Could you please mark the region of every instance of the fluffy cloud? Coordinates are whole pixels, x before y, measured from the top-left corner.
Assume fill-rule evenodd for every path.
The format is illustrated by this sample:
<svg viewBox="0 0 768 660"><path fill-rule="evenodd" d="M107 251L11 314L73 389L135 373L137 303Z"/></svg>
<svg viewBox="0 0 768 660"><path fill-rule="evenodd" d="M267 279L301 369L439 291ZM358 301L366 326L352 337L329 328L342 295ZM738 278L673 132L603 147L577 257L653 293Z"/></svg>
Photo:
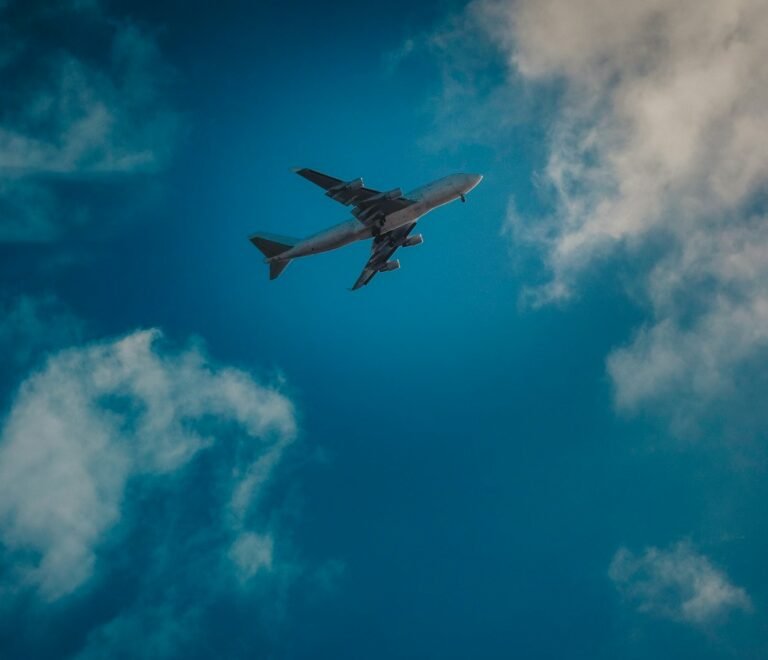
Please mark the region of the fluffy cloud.
<svg viewBox="0 0 768 660"><path fill-rule="evenodd" d="M296 432L292 403L274 388L262 386L244 371L211 364L197 347L175 352L165 347L157 330L137 332L119 339L70 348L51 356L42 369L28 377L19 388L0 435L0 539L15 560L16 579L37 589L43 599L54 600L74 591L91 577L97 565L100 545L121 519L127 488L140 479L172 476L221 436L240 447L225 481L217 485L230 491L222 517L228 521L223 536L230 539L232 556L246 578L272 565L272 540L268 535L260 536L247 529L250 509L283 451Z"/></svg>
<svg viewBox="0 0 768 660"><path fill-rule="evenodd" d="M105 16L97 3L61 3L55 7L43 7L32 4L13 2L0 7L0 83L4 105L0 117L0 241L45 241L57 238L67 227L82 223L88 212L84 206L73 212L57 202L63 187L74 180L156 170L168 157L177 119L162 100L161 89L168 74L152 38L132 24Z"/></svg>
<svg viewBox="0 0 768 660"><path fill-rule="evenodd" d="M698 553L687 543L681 542L666 550L650 547L641 555L635 555L626 548L619 549L613 558L609 571L609 576L621 594L640 611L675 620L701 626L709 624L735 610L749 611L751 607L750 599L744 590L733 585L725 574L717 568L704 556Z"/></svg>
<svg viewBox="0 0 768 660"><path fill-rule="evenodd" d="M472 25L503 53L512 84L527 83L558 94L559 107L551 116L547 160L538 182L551 195L552 215L539 223L513 214L509 222L515 238L542 247L551 277L548 284L531 292L540 303L569 298L587 269L611 256L620 258L633 273L633 293L639 290L648 309L648 320L627 345L615 351L607 361L619 408L630 411L664 402L673 393L675 414L697 413L711 402L733 394L739 374L768 348L768 219L765 214L765 192L768 179L768 38L768 5L762 0L519 0L478 0L465 12Z"/></svg>

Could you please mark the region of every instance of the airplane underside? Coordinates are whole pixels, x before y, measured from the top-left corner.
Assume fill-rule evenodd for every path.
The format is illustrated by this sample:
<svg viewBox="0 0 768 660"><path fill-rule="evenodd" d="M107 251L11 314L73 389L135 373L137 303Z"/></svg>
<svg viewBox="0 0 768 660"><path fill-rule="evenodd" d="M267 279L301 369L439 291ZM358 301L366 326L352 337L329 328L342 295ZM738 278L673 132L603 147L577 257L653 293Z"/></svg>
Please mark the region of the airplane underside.
<svg viewBox="0 0 768 660"><path fill-rule="evenodd" d="M303 240L263 233L254 234L249 239L263 254L270 267L270 279L276 279L293 259L332 250L357 241L372 239L371 255L352 289L357 289L367 284L377 273L398 270L400 261L389 259L399 248L419 245L424 241L421 235L410 235L418 220L432 210L457 199L465 200L465 194L479 183L483 176L463 174L450 175L405 195L397 188L384 193L365 187L362 178L344 181L307 168L295 169L298 174L326 190L326 196L347 206L351 206L354 218Z"/></svg>

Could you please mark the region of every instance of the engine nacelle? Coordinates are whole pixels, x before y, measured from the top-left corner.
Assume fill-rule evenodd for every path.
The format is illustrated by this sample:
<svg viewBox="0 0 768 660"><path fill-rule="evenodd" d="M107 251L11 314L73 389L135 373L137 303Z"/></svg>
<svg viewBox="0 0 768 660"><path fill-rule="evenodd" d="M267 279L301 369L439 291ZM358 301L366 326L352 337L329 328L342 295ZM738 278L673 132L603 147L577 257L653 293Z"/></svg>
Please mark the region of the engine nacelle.
<svg viewBox="0 0 768 660"><path fill-rule="evenodd" d="M422 234L417 234L409 237L403 242L402 247L410 247L422 244L424 240Z"/></svg>
<svg viewBox="0 0 768 660"><path fill-rule="evenodd" d="M396 270L400 268L400 264L399 260L392 260L394 261L389 261L379 268L379 272L385 272L392 271Z"/></svg>

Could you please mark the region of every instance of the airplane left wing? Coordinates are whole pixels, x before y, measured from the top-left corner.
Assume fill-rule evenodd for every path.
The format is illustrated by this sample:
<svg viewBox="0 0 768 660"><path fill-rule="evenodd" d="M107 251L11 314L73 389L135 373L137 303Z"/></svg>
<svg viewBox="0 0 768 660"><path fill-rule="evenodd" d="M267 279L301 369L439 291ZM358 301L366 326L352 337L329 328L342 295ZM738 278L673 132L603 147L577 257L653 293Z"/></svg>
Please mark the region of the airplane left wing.
<svg viewBox="0 0 768 660"><path fill-rule="evenodd" d="M416 225L415 222L409 225L395 229L390 232L376 236L373 241L371 255L362 272L352 288L352 290L356 290L368 284L373 277L379 272L383 270L393 270L399 267L399 263L393 268L385 268L390 258L395 252L400 247L405 243L408 236Z"/></svg>
<svg viewBox="0 0 768 660"><path fill-rule="evenodd" d="M346 206L353 206L352 213L360 222L367 226L374 225L383 221L387 215L411 205L415 202L402 196L402 191L398 188L384 192L365 187L362 178L345 181L308 168L295 168L294 172L322 188L326 191L326 196Z"/></svg>

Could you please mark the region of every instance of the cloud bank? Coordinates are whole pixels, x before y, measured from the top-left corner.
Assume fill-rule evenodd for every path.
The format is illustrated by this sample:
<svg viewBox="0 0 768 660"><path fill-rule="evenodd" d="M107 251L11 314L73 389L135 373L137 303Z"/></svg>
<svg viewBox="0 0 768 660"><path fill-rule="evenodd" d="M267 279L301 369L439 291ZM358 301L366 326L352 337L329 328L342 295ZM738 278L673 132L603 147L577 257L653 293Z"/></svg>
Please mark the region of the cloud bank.
<svg viewBox="0 0 768 660"><path fill-rule="evenodd" d="M130 23L106 15L97 3L62 3L45 7L37 3L12 2L0 6L0 173L0 242L51 241L72 227L88 222L88 206L84 203L73 209L59 200L67 185L85 179L155 171L168 159L177 123L176 115L167 106L162 92L169 75L152 37Z"/></svg>
<svg viewBox="0 0 768 660"><path fill-rule="evenodd" d="M232 548L231 556L246 578L272 565L272 542L267 529L257 533L247 528L252 507L283 451L295 436L296 424L292 403L276 389L258 384L247 372L212 364L197 347L175 351L165 345L158 330L139 331L121 338L70 348L51 356L41 370L29 376L20 386L0 433L0 540L15 561L14 582L34 588L44 600L52 601L72 593L88 581L98 568L99 550L111 530L120 523L129 488L142 480L170 478L218 441L237 446L226 479L217 486L229 491L225 508L219 515L226 521L224 534Z"/></svg>
<svg viewBox="0 0 768 660"><path fill-rule="evenodd" d="M626 345L612 352L607 363L619 409L631 412L648 407L682 418L696 416L713 403L736 394L743 369L764 358L768 342L768 228L765 203L768 174L768 4L760 0L517 0L478 0L465 11L471 26L504 54L509 88L525 84L556 95L558 108L546 118L550 125L546 163L537 180L553 212L536 223L512 213L508 223L517 241L541 247L550 274L549 283L530 292L538 303L564 300L575 293L585 272L608 259L619 259L630 275L632 289L648 310L648 319Z"/></svg>
<svg viewBox="0 0 768 660"><path fill-rule="evenodd" d="M642 555L636 555L624 547L619 549L612 560L609 571L609 577L619 591L638 611L698 626L708 625L736 610L751 611L751 602L746 592L741 588L734 586L723 572L711 564L708 558L698 553L687 543L681 542L666 550L653 547L646 549Z"/></svg>

